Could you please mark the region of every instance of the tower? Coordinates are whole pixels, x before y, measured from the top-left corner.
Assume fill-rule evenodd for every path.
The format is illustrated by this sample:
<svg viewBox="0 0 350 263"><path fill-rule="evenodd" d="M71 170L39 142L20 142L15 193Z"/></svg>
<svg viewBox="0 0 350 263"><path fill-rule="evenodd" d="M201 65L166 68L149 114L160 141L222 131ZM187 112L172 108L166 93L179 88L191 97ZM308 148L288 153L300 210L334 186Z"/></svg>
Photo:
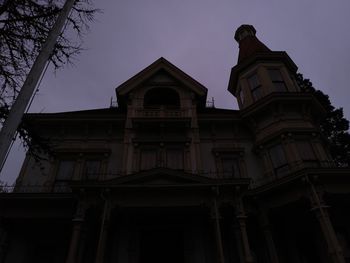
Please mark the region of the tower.
<svg viewBox="0 0 350 263"><path fill-rule="evenodd" d="M331 221L328 210L324 200L325 192L329 191L330 180L333 166L326 142L322 138L319 126L320 118L326 113L317 99L310 93L303 90L298 86L296 79L297 67L286 52L272 51L256 37L256 29L250 25L242 25L237 30L234 37L239 44L239 53L237 65L232 68L228 89L237 99L243 121L249 126L253 135L254 152L259 156L263 165L262 178L254 178L252 186L257 194L254 201L260 211L254 215L265 225L264 235L271 260L277 262L285 257L280 251L284 249L292 254L297 253L307 262L320 261L329 256L328 262L345 262L343 253L338 238L338 232ZM272 235L268 226L272 222L275 233L279 233L278 257ZM318 236L322 241L312 246L312 240L311 235ZM312 214L301 216L302 212L311 208ZM322 252L321 246L327 247L328 254ZM280 245L290 241L294 240L287 245Z"/></svg>
<svg viewBox="0 0 350 263"><path fill-rule="evenodd" d="M142 263L172 262L211 263L261 262L284 263L341 263L350 262L350 168L333 166L318 124L324 110L312 94L301 89L295 79L297 67L285 52L272 51L255 37L256 31L253 26L245 25L238 28L235 37L240 47L238 63L232 70L228 89L237 98L240 110L206 107L207 88L162 57L115 89L119 106L106 108L56 113L30 113L25 115L25 121L30 130L52 144L52 152L39 166L32 154L28 153L14 188L3 187L0 196L0 262L27 262L106 263L119 262Z"/></svg>
<svg viewBox="0 0 350 263"><path fill-rule="evenodd" d="M255 28L250 25L242 25L237 30L234 37L239 44L239 53L237 65L232 68L228 89L237 99L242 116L252 129L255 137L255 149L263 159L264 167L264 177L272 179L303 167L319 167L329 165L330 157L319 134L319 118L324 114L324 110L318 101L309 93L302 91L296 81L297 67L285 51L272 51L257 38Z"/></svg>

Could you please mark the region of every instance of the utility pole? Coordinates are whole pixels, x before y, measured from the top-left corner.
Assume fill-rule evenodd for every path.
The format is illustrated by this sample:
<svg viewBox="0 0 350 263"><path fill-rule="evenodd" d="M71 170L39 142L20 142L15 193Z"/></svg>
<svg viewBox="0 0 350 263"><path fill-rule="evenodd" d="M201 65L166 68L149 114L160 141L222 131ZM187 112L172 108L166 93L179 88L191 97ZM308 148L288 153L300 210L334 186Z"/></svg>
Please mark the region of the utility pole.
<svg viewBox="0 0 350 263"><path fill-rule="evenodd" d="M25 111L32 96L42 73L48 60L54 49L57 40L60 34L74 4L75 0L66 0L66 1L42 48L37 57L21 89L17 98L11 108L8 116L0 132L0 173L5 162L8 151L17 129L20 124Z"/></svg>

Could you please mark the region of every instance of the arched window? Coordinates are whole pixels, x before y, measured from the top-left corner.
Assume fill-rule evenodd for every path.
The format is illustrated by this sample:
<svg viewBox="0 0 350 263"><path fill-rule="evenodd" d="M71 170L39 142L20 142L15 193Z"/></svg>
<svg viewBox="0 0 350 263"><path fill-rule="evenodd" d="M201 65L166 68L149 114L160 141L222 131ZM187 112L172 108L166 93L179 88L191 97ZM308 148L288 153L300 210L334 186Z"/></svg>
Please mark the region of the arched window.
<svg viewBox="0 0 350 263"><path fill-rule="evenodd" d="M144 97L144 107L151 108L158 108L161 106L172 108L179 108L180 106L180 99L178 94L175 90L168 88L154 88L148 91L147 91Z"/></svg>

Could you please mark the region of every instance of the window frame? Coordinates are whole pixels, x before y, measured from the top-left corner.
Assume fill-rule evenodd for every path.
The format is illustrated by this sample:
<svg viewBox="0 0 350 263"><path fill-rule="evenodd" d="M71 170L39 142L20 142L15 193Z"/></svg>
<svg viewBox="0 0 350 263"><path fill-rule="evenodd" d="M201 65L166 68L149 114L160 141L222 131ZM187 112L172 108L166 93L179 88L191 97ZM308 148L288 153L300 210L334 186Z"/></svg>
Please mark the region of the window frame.
<svg viewBox="0 0 350 263"><path fill-rule="evenodd" d="M160 167L176 170L184 170L185 168L185 146L180 143L180 146L179 144L171 143L146 143L138 146L139 157L138 158L138 170L140 171L144 171L149 170ZM180 159L182 159L182 167L177 168L169 166L167 158L168 158L168 150L177 150L182 153ZM154 167L150 167L146 168L143 167L143 159L142 161L143 152L147 152L145 151L153 151L155 155L155 163Z"/></svg>
<svg viewBox="0 0 350 263"><path fill-rule="evenodd" d="M145 171L153 169L158 167L159 165L159 155L160 157L159 149L160 148L155 145L146 145L140 147L139 158L139 170L141 171ZM155 156L155 163L154 167L144 167L143 157L143 153L147 152L145 151L154 152Z"/></svg>
<svg viewBox="0 0 350 263"><path fill-rule="evenodd" d="M220 171L222 179L223 178L241 178L241 170L239 164L239 159L237 156L225 154L220 158L221 171ZM231 164L232 169L228 171L226 169L225 171L226 164L224 163L228 161L233 163Z"/></svg>
<svg viewBox="0 0 350 263"><path fill-rule="evenodd" d="M290 170L290 167L285 148L283 145L283 143L277 143L268 147L268 155L273 169L274 175L278 176L277 177L286 175ZM279 160L274 158L273 156L278 156L280 157L279 153L283 153L283 156L282 154L284 160L279 164ZM272 154L272 150L274 149L278 149L276 148L279 147L278 151Z"/></svg>
<svg viewBox="0 0 350 263"><path fill-rule="evenodd" d="M246 170L244 166L244 163L242 163L244 153L244 149L242 148L214 148L212 151L215 157L216 171L217 177L223 179L237 179L244 178ZM235 168L230 172L226 173L224 170L224 160L229 160L229 159L234 161L235 163L236 164L231 166Z"/></svg>
<svg viewBox="0 0 350 263"><path fill-rule="evenodd" d="M82 173L82 180L87 181L98 181L100 177L102 168L102 160L104 159L99 158L95 158L88 156L88 158L84 158L84 161ZM89 163L90 162L98 162L98 164L97 173L88 173L86 169L87 169L87 163Z"/></svg>
<svg viewBox="0 0 350 263"><path fill-rule="evenodd" d="M170 145L165 147L165 159L164 157L165 163L165 167L169 169L178 170L184 170L185 160L185 156L184 147L172 146ZM170 167L170 165L168 163L168 153L171 151L176 151L180 153L182 155L177 158L181 159L182 163L179 165L182 167Z"/></svg>
<svg viewBox="0 0 350 263"><path fill-rule="evenodd" d="M308 165L309 166L319 166L319 158L318 158L315 150L312 143L310 141L304 140L297 140L295 144L297 149L298 154L303 163ZM299 146L302 144L307 145L306 148L300 149L303 148ZM308 154L304 154L307 152L311 153L310 155ZM305 149L308 148L307 150Z"/></svg>
<svg viewBox="0 0 350 263"><path fill-rule="evenodd" d="M267 70L270 78L271 84L272 82L273 91L276 92L283 92L288 91L286 83L282 73L280 69L278 68L268 68ZM273 75L272 71L277 72L278 72L277 76L277 78L275 78L276 76ZM283 86L283 89L279 88Z"/></svg>
<svg viewBox="0 0 350 263"><path fill-rule="evenodd" d="M110 149L98 148L92 148L90 149L85 149L83 152L79 149L61 149L56 152L55 153L56 158L55 162L55 166L54 170L52 174L53 185L62 180L57 180L57 174L59 171L59 165L61 161L69 160L75 162L75 166L73 176L68 180L64 180L67 182L76 180L83 181L87 180L85 174L85 163L90 160L95 160L100 162L98 175L95 180L100 180L106 167L105 161L107 160L110 154Z"/></svg>
<svg viewBox="0 0 350 263"><path fill-rule="evenodd" d="M242 86L239 86L239 94L238 92L240 100L242 106L244 106L245 102L245 94L243 88L242 90Z"/></svg>
<svg viewBox="0 0 350 263"><path fill-rule="evenodd" d="M72 158L63 158L58 160L57 166L55 174L55 181L70 181L73 179L77 169L77 160ZM60 174L65 172L62 169L62 164L65 164L63 163L68 163L72 164L73 167L70 169L72 169L71 174L68 178L68 176L64 176L63 178L59 178L61 177Z"/></svg>
<svg viewBox="0 0 350 263"><path fill-rule="evenodd" d="M70 192L71 190L69 187L69 183L73 180L76 175L78 169L77 168L77 160L76 156L63 156L62 158L58 158L54 175L53 190L55 192ZM73 164L73 169L72 174L69 179L68 177L67 177L63 179L58 178L60 171L61 164L65 162L72 162Z"/></svg>
<svg viewBox="0 0 350 263"><path fill-rule="evenodd" d="M264 96L263 91L262 85L260 80L258 72L254 72L254 73L248 76L247 79L252 97L253 101L257 101L263 97ZM254 77L257 81L257 85L256 86L254 82L253 79Z"/></svg>
<svg viewBox="0 0 350 263"><path fill-rule="evenodd" d="M150 88L144 93L143 98L143 108L146 109L159 109L163 108L168 109L180 109L181 107L181 98L178 90L170 86L162 85L160 86L154 86Z"/></svg>

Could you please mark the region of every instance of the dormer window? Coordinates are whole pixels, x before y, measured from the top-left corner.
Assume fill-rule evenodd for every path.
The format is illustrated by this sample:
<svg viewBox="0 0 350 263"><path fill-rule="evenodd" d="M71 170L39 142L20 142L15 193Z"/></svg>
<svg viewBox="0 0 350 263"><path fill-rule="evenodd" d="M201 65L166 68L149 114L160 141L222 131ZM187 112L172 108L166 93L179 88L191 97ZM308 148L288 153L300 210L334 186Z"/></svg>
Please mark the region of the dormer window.
<svg viewBox="0 0 350 263"><path fill-rule="evenodd" d="M252 96L254 100L255 101L263 97L262 86L258 77L257 73L254 74L248 78L248 80L250 88L252 95Z"/></svg>
<svg viewBox="0 0 350 263"><path fill-rule="evenodd" d="M268 69L269 74L271 81L273 85L273 90L279 92L283 92L287 90L284 80L281 73L279 69Z"/></svg>
<svg viewBox="0 0 350 263"><path fill-rule="evenodd" d="M180 99L178 94L174 89L161 87L163 88L154 88L146 92L146 93L144 97L144 107L147 108L158 108L162 107L169 108L179 108L180 106Z"/></svg>

